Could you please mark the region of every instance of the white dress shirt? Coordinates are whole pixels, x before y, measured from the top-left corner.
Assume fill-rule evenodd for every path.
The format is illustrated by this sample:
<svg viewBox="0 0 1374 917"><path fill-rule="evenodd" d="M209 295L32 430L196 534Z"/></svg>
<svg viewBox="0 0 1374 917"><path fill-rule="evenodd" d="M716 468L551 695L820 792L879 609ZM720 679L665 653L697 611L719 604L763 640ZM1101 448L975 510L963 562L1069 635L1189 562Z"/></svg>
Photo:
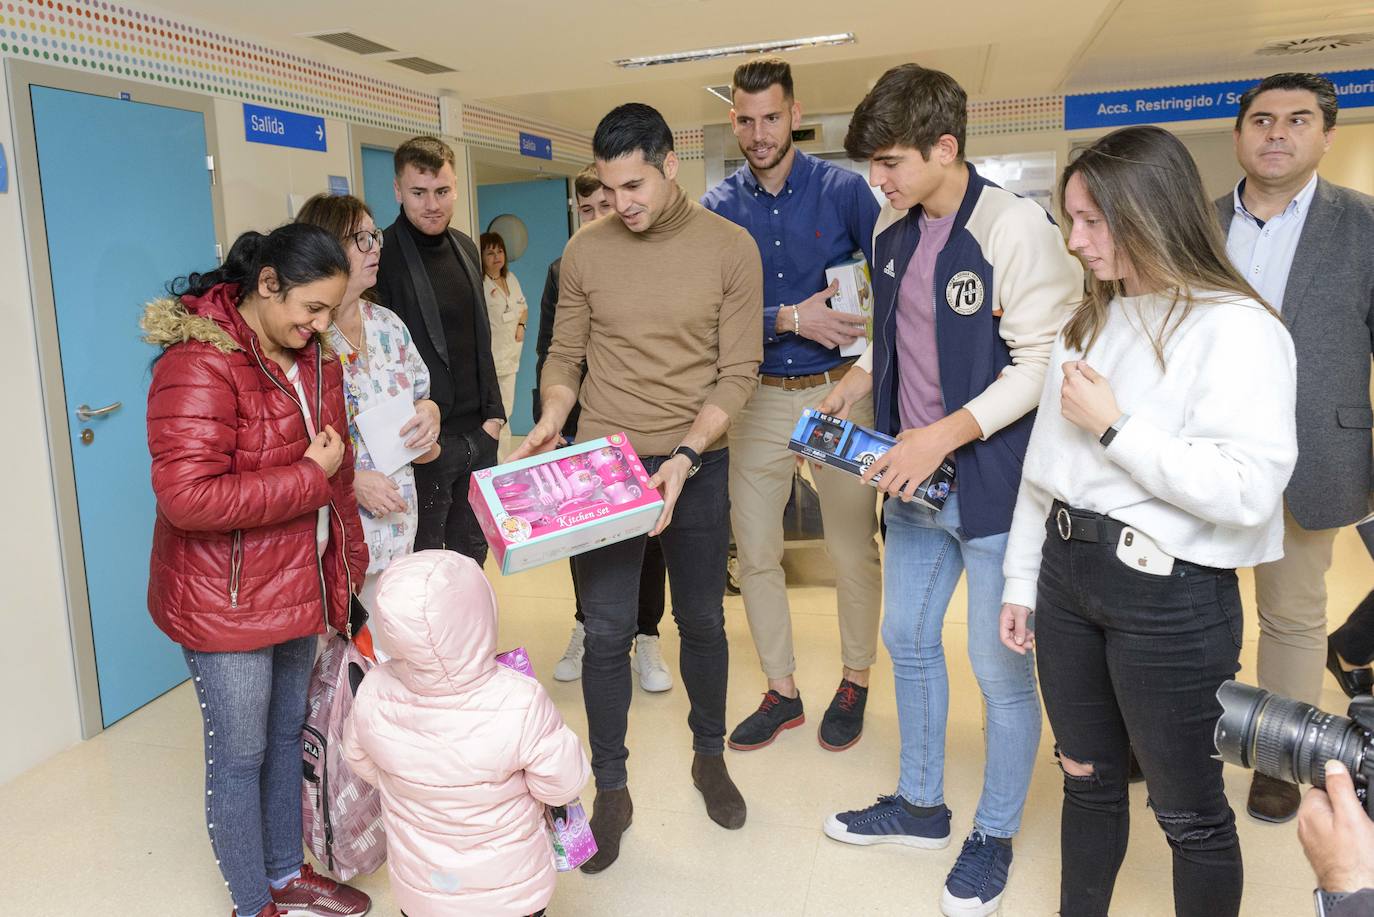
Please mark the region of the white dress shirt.
<svg viewBox="0 0 1374 917"><path fill-rule="evenodd" d="M1238 271L1276 311L1282 311L1284 294L1295 253L1316 188L1317 176L1315 172L1310 180L1281 213L1262 223L1245 208L1242 198L1245 180L1240 181L1233 192L1235 215L1231 223L1227 241L1228 255Z"/></svg>

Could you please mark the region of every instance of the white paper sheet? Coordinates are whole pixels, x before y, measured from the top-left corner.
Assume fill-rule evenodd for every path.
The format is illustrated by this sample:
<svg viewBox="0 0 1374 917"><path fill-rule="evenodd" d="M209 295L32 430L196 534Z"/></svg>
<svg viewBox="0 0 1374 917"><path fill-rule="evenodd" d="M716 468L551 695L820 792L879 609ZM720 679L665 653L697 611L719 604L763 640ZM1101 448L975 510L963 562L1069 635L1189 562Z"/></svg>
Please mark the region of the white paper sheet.
<svg viewBox="0 0 1374 917"><path fill-rule="evenodd" d="M399 431L416 413L413 399L408 393L392 397L358 414L355 419L360 434L377 470L385 474L390 475L412 460L428 451L428 447L418 448L407 448Z"/></svg>

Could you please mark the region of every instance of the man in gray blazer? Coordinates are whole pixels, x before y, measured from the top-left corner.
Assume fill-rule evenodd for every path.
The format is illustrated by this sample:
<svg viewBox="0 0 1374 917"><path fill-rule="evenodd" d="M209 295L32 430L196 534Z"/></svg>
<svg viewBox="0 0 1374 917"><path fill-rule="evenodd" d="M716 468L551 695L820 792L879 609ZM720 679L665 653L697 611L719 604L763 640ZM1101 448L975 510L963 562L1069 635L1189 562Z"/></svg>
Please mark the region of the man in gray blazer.
<svg viewBox="0 0 1374 917"><path fill-rule="evenodd" d="M1231 194L1215 201L1230 256L1237 269L1282 316L1292 336L1297 356L1297 397L1298 463L1285 495L1284 558L1254 569L1260 626L1258 680L1265 689L1312 704L1318 704L1327 652L1326 577L1336 531L1369 513L1372 469L1370 379L1374 316L1374 198L1318 178L1317 167L1334 139L1338 102L1332 82L1312 73L1284 73L1270 76L1242 95L1234 132L1237 158L1246 175ZM1255 773L1246 810L1257 819L1279 823L1294 817L1299 803L1298 787Z"/></svg>

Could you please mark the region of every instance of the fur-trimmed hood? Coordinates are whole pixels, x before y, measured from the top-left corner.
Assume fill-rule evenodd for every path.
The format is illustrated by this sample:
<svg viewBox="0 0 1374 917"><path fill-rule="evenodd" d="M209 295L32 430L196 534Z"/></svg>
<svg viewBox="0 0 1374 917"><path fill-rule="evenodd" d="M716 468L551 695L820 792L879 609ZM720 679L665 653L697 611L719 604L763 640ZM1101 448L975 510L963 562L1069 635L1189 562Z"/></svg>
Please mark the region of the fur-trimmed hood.
<svg viewBox="0 0 1374 917"><path fill-rule="evenodd" d="M166 350L176 344L194 340L209 344L224 353L245 349L215 316L215 302L209 309L203 308L214 295L213 293L199 299L190 299L190 309L187 302L189 297L165 297L147 303L140 319L140 326L144 332L144 341Z"/></svg>

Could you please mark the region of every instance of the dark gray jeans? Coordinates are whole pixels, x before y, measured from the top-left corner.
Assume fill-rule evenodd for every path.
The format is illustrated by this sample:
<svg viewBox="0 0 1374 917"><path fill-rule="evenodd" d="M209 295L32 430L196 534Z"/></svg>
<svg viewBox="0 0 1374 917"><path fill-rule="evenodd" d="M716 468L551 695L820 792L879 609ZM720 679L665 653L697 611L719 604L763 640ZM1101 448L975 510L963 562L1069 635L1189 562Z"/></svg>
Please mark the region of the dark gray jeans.
<svg viewBox="0 0 1374 917"><path fill-rule="evenodd" d="M495 466L497 457L497 442L480 426L463 434L442 430L439 441L441 453L433 462L414 465L418 504L418 520L414 551L446 548L473 558L480 565L486 561L488 546L467 498L471 472Z"/></svg>
<svg viewBox="0 0 1374 917"><path fill-rule="evenodd" d="M1233 813L1224 794L1221 762L1214 757L1213 731L1222 708L1214 695L1222 682L1236 674L1242 635L1241 604L1235 572L1177 561L1171 576L1159 576L1135 570L1116 558L1116 545L1062 540L1051 517L1047 524L1034 621L1038 669L1045 708L1061 755L1093 768L1092 776L1065 775L1061 830L1061 913L1067 917L1106 917L1116 877L1125 854L1129 834L1128 758L1132 748L1145 775L1149 803L1172 851L1175 913L1181 917L1234 917L1239 911L1243 881L1241 853Z"/></svg>
<svg viewBox="0 0 1374 917"><path fill-rule="evenodd" d="M258 650L239 652L202 652L183 649L203 718L206 761L206 820L213 851L239 914L256 914L271 902L269 880L293 875L303 864L301 800L302 789L301 736L306 716L308 684L315 657L316 636L308 636Z"/></svg>
<svg viewBox="0 0 1374 917"><path fill-rule="evenodd" d="M688 720L696 753L722 755L724 747L728 651L723 612L729 542L728 449L705 453L701 469L685 483L669 527L659 536L667 567L673 614L681 637L680 672L691 706ZM576 573L586 632L582 682L592 756L592 767L598 789L618 789L626 786L628 749L625 744L629 706L633 689L629 653L637 630L640 580L647 536L641 536L578 555ZM652 476L667 456L643 457L643 463Z"/></svg>

